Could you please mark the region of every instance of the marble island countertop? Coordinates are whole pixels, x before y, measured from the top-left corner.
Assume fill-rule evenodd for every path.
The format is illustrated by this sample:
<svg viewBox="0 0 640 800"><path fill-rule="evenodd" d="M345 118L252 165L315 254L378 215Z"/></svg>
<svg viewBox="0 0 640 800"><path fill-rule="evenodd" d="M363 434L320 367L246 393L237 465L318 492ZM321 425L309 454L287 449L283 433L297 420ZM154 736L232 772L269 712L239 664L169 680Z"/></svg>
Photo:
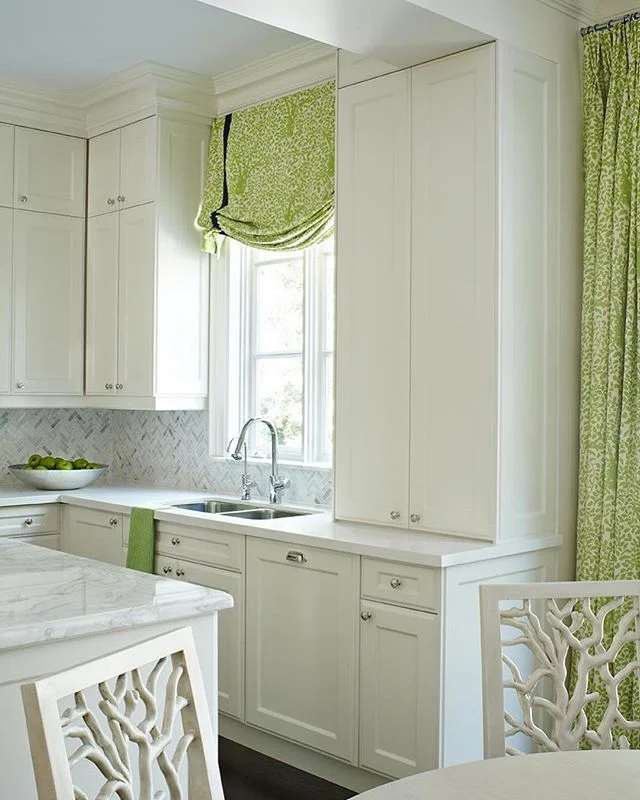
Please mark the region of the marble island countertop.
<svg viewBox="0 0 640 800"><path fill-rule="evenodd" d="M0 651L30 644L128 628L139 625L193 617L232 607L233 601L227 593L94 561L9 539L0 540Z"/></svg>
<svg viewBox="0 0 640 800"><path fill-rule="evenodd" d="M437 567L445 567L477 562L496 557L561 546L562 537L553 536L524 540L514 540L496 544L484 541L410 530L395 527L336 521L328 509L298 506L307 514L272 520L247 520L175 508L172 504L211 499L228 499L237 501L238 497L193 490L166 488L134 483L111 483L102 480L87 488L64 492L31 490L13 485L0 485L0 506L51 503L60 503L90 507L115 512L128 513L134 505L155 508L155 520L205 529L214 529L364 555ZM255 504L262 507L270 505L265 500L256 500ZM282 507L295 508L284 503Z"/></svg>

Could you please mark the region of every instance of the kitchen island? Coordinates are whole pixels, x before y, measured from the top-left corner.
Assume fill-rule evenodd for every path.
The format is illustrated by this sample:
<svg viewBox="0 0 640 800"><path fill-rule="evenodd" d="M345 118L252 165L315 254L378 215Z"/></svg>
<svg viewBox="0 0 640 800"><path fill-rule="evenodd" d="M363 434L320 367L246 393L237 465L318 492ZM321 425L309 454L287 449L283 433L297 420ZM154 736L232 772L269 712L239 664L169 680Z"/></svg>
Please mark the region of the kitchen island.
<svg viewBox="0 0 640 800"><path fill-rule="evenodd" d="M185 626L192 628L203 674L214 733L217 733L217 612L232 606L232 598L226 593L90 560L11 540L0 541L0 707L2 714L0 733L0 768L3 782L0 796L17 800L32 800L36 794L20 690L20 685Z"/></svg>

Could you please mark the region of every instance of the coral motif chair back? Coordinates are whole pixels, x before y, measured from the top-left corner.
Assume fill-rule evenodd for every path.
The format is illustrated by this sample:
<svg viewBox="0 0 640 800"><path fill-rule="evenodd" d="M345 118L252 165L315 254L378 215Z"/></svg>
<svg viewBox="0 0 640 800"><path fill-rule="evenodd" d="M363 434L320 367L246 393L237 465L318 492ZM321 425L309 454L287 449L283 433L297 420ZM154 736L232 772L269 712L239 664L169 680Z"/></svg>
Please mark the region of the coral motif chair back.
<svg viewBox="0 0 640 800"><path fill-rule="evenodd" d="M600 581L480 586L485 758L534 752L546 752L585 749L625 749L640 727L640 581Z"/></svg>
<svg viewBox="0 0 640 800"><path fill-rule="evenodd" d="M191 629L184 628L177 631L23 686L22 692L31 752L39 800L110 800L224 800L216 756L217 748L207 706L205 691Z"/></svg>

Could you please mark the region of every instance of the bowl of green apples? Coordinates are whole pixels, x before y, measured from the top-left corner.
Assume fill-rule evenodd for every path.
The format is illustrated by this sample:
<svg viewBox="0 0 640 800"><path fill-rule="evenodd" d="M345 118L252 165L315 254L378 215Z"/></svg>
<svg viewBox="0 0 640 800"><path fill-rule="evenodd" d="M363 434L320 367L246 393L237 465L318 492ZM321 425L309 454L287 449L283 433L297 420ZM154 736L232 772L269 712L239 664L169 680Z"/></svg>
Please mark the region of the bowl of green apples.
<svg viewBox="0 0 640 800"><path fill-rule="evenodd" d="M47 490L68 490L86 487L103 475L109 465L92 462L85 458L69 459L52 455L41 455L36 453L30 456L27 463L10 465L8 469L10 473L31 488Z"/></svg>

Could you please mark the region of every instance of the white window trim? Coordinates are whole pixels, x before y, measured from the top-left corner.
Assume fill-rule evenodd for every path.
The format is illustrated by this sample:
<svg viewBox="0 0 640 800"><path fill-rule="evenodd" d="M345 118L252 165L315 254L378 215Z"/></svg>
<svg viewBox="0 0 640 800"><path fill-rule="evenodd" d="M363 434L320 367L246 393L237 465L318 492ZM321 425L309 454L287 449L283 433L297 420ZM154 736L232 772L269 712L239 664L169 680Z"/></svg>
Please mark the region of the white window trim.
<svg viewBox="0 0 640 800"><path fill-rule="evenodd" d="M248 351L247 342L252 334L248 324L255 316L255 309L241 315L246 330L230 337L230 308L239 306L239 298L230 298L229 247L225 240L217 258L211 258L210 302L209 427L209 456L215 460L226 460L231 426L238 432L245 419L237 419L247 407L248 388L243 377L239 380L237 402L230 402L230 369L231 365L230 348L233 342L245 341L244 350ZM304 399L304 420L314 419L313 426L304 425L302 459L288 458L286 450L281 449L280 463L299 467L332 471L332 453L323 452L320 443L325 440L324 422L327 418L327 410L321 402L317 384L324 372L320 370L320 362L331 352L321 348L327 316L326 295L321 289L322 274L317 253L310 253L305 257L304 328L303 379L305 384ZM263 463L269 458L249 457L249 463ZM249 298L255 301L256 292L244 292L245 303ZM317 433L313 442L312 428ZM232 404L238 408L239 413L232 409ZM249 271L243 270L243 280Z"/></svg>

